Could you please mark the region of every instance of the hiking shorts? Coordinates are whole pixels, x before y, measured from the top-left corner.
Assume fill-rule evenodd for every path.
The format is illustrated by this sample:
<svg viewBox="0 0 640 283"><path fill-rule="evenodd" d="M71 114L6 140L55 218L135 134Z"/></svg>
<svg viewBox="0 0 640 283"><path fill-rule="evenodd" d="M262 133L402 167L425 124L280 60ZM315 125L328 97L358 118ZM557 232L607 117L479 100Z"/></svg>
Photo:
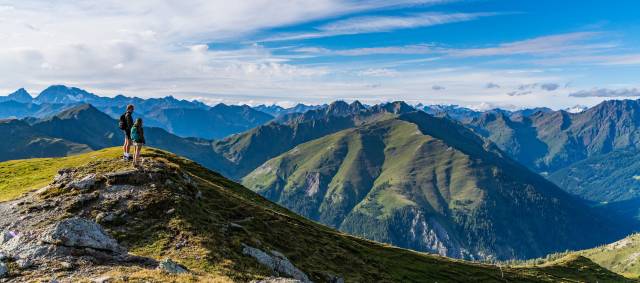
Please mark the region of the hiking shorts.
<svg viewBox="0 0 640 283"><path fill-rule="evenodd" d="M131 140L131 130L123 130L123 131L125 135L128 140Z"/></svg>

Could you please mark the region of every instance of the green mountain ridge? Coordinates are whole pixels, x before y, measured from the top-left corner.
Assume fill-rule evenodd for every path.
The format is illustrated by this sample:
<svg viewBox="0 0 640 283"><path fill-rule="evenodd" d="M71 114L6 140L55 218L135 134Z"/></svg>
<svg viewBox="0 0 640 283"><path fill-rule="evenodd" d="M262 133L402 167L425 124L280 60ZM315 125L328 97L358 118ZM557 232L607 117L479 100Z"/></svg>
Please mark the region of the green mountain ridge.
<svg viewBox="0 0 640 283"><path fill-rule="evenodd" d="M0 250L8 257L0 261L8 268L7 281L14 282L68 279L81 282L96 280L166 282L245 282L270 278L279 270L279 276L298 278L302 282L458 282L480 281L485 282L632 282L626 278L608 271L585 258L573 256L542 265L524 267L481 264L443 258L388 246L346 235L303 218L270 202L241 186L191 161L163 151L148 149L143 152L145 160L142 167L136 168L119 159L120 148L110 148L66 158L21 160L0 163L0 196L27 188L41 189L0 203L0 232L12 231L9 242L0 241ZM252 251L262 251L264 255L287 261L287 267L270 267L253 257ZM73 238L79 229L95 229L91 235L97 242ZM29 216L18 227L12 224L13 219L22 217L26 212ZM60 224L74 228L64 232L67 238L58 236ZM166 266L173 265L187 271L179 274ZM87 248L104 242L110 243L103 249ZM33 248L46 248L35 254L29 252ZM19 264L29 259L29 267Z"/></svg>
<svg viewBox="0 0 640 283"><path fill-rule="evenodd" d="M18 120L0 120L0 132L5 137L0 140L0 160L21 159L35 157L58 157L90 151L90 147L85 145L69 141L64 139L52 137L33 129L26 122Z"/></svg>
<svg viewBox="0 0 640 283"><path fill-rule="evenodd" d="M640 100L612 100L603 102L598 105L579 113L571 113L564 111L538 112L533 115L510 118L505 113L487 112L467 123L472 128L480 135L491 140L516 160L535 171L552 173L558 170L589 157L604 154L620 149L637 149L640 144Z"/></svg>
<svg viewBox="0 0 640 283"><path fill-rule="evenodd" d="M213 142L214 151L225 158L232 165L214 167L212 168L233 179L240 179L268 160L291 149L300 144L349 128L374 120L383 118L390 115L395 115L415 110L403 102L388 103L366 108L357 101L350 104L342 101L337 101L325 107L305 112L286 115L279 121L273 122L257 127L246 132L229 137L222 140Z"/></svg>
<svg viewBox="0 0 640 283"><path fill-rule="evenodd" d="M607 225L603 219L579 201L565 193L553 184L510 159L501 151L461 125L448 119L434 117L422 112L412 112L367 123L301 145L265 163L243 179L243 184L271 200L307 217L349 233L407 248L462 258L491 259L529 258L542 256L554 251L586 248L623 236L614 223Z"/></svg>

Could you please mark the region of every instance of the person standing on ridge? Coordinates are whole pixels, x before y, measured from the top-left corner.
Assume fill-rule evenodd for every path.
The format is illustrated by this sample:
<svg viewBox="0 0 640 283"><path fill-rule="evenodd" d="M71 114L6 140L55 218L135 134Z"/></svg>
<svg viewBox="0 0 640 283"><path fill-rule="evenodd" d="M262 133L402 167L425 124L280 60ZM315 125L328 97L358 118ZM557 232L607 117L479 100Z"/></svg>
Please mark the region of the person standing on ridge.
<svg viewBox="0 0 640 283"><path fill-rule="evenodd" d="M133 162L135 166L141 165L140 162L140 153L145 143L146 143L144 135L143 124L142 119L138 118L134 124L131 130L131 141L133 141L135 147L134 151L134 155Z"/></svg>
<svg viewBox="0 0 640 283"><path fill-rule="evenodd" d="M134 109L134 105L128 104L126 110L126 112L120 116L119 123L119 128L124 131L125 137L123 148L123 158L126 160L131 160L132 158L130 154L130 149L132 141L131 138L131 130L133 126L134 122L132 115Z"/></svg>

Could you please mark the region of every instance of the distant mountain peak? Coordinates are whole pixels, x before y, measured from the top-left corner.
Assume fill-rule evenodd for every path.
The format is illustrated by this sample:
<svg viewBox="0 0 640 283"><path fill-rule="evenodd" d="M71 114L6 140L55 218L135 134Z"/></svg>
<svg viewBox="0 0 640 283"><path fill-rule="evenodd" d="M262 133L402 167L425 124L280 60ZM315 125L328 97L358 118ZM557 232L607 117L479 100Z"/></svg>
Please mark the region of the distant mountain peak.
<svg viewBox="0 0 640 283"><path fill-rule="evenodd" d="M379 104L372 107L373 111L382 112L386 112L394 114L402 114L416 111L416 109L406 103L402 101L394 101L396 102L391 102L387 103Z"/></svg>
<svg viewBox="0 0 640 283"><path fill-rule="evenodd" d="M584 111L588 109L588 107L586 106L580 105L576 105L565 109L563 110L570 113L579 113Z"/></svg>
<svg viewBox="0 0 640 283"><path fill-rule="evenodd" d="M23 103L29 103L31 102L33 98L32 97L24 88L20 88L6 97L7 100L12 100Z"/></svg>
<svg viewBox="0 0 640 283"><path fill-rule="evenodd" d="M90 93L85 90L78 88L74 87L70 87L63 85L52 85L41 92L35 100L40 103L63 103L67 104L69 103L90 102L99 98L96 94Z"/></svg>

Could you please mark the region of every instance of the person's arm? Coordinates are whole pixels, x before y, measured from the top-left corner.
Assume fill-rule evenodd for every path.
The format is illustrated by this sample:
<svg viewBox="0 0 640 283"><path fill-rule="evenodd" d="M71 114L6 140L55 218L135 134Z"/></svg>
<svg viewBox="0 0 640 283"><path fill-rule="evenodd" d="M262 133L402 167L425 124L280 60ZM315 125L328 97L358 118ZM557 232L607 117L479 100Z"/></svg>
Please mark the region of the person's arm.
<svg viewBox="0 0 640 283"><path fill-rule="evenodd" d="M143 127L140 127L140 131L141 141L143 144L147 144L146 143L144 132Z"/></svg>

